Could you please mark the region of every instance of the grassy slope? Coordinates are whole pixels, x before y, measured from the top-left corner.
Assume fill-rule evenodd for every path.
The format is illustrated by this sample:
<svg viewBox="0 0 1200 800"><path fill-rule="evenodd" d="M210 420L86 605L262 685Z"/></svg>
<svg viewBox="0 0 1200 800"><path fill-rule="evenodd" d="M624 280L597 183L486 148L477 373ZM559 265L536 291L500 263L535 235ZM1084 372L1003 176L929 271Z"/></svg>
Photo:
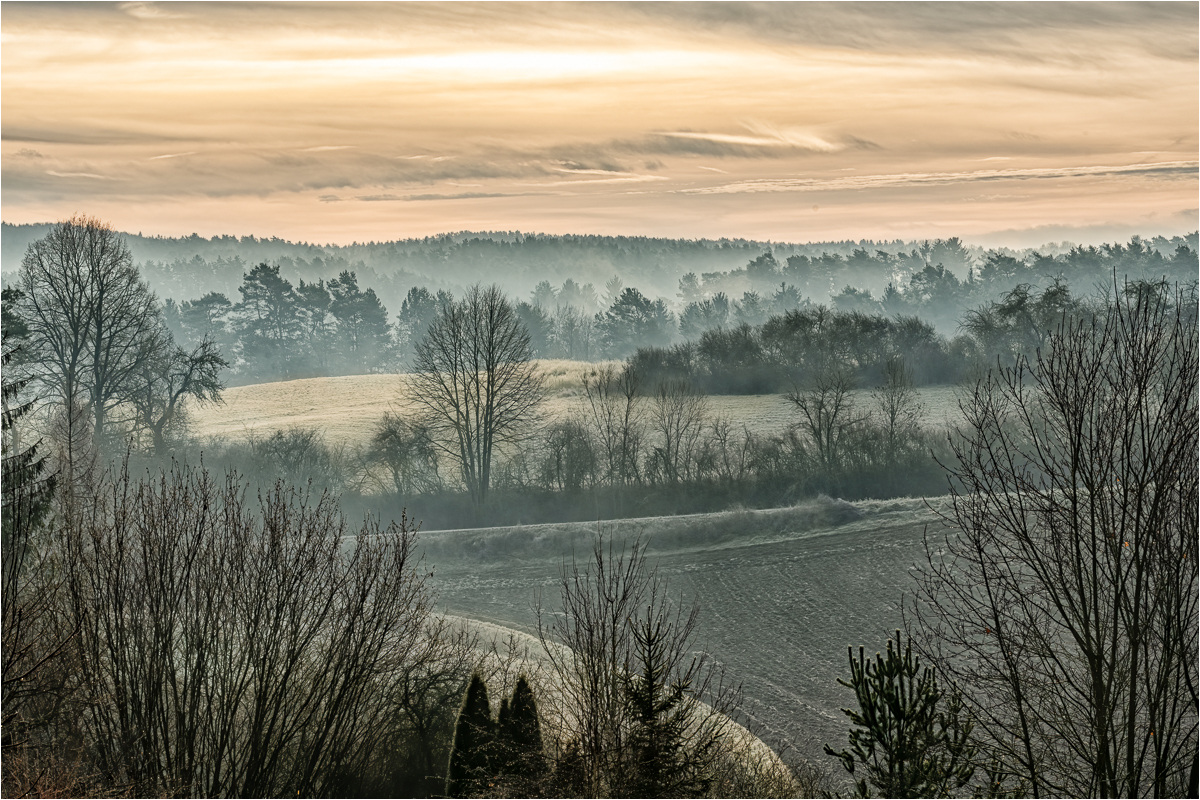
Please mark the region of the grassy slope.
<svg viewBox="0 0 1200 800"><path fill-rule="evenodd" d="M927 523L936 536L938 523L921 500L846 502L823 499L792 508L603 523L603 529L624 537L641 535L650 539L649 557L678 593L701 604L702 647L724 665L745 688L744 714L752 729L773 745L790 740L811 760L826 761L821 744L844 745L847 724L839 709L853 701L850 692L835 683L846 671L846 645L865 645L870 653L882 649L890 632L899 625L902 595L911 588L910 568L922 555L922 533ZM588 557L597 524L575 523L422 534L422 545L445 611L531 632L536 624L532 607L540 593L548 609L557 606L559 571L564 559Z"/></svg>

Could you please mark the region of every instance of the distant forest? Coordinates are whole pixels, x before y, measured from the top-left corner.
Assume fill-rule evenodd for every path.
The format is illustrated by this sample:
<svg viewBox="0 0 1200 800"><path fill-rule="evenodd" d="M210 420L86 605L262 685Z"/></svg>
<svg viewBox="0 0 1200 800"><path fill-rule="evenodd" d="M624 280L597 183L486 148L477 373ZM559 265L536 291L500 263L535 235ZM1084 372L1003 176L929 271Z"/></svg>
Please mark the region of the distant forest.
<svg viewBox="0 0 1200 800"><path fill-rule="evenodd" d="M834 357L853 368L869 386L892 359L902 355L918 384L951 383L1000 355L1031 351L1045 333L1041 321L1056 318L1116 276L1118 280L1195 284L1197 276L1197 234L1088 246L1055 245L1020 251L968 247L958 239L911 242L852 241L799 244L746 241L466 232L427 238L333 246L234 236L167 238L125 234L138 271L163 302L165 320L179 344L190 347L211 339L229 362L229 384L340 374L406 371L416 343L442 303L474 284L497 284L512 298L538 358L629 359L646 377L684 378L708 392L752 393L785 391L789 378L814 358ZM4 280L14 275L29 243L47 234L50 225L2 225Z"/></svg>

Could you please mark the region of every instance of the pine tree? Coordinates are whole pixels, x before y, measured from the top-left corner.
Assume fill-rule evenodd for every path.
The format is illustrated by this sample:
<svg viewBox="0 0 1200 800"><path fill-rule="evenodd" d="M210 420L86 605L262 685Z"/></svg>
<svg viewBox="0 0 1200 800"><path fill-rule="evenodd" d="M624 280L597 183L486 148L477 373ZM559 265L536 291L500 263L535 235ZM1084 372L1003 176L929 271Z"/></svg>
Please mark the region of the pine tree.
<svg viewBox="0 0 1200 800"><path fill-rule="evenodd" d="M972 726L964 713L958 692L944 693L932 668L922 668L907 642L902 655L889 639L886 658L877 653L874 662L866 660L862 646L856 661L852 649L848 647L851 681L837 679L840 684L854 690L861 710L842 709L856 727L849 732L850 749L839 753L825 745L825 753L840 758L846 770L853 776L857 766L862 766L866 775L854 781L860 797L870 797L868 781L886 798L945 797L966 785L974 773L972 762L975 749L970 740ZM899 643L901 633L897 629L894 642Z"/></svg>
<svg viewBox="0 0 1200 800"><path fill-rule="evenodd" d="M457 719L454 738L449 759L446 786L446 796L455 798L475 796L485 791L492 776L490 757L494 741L494 724L492 720L486 685L477 671L472 675Z"/></svg>
<svg viewBox="0 0 1200 800"><path fill-rule="evenodd" d="M24 355L24 343L28 329L23 320L10 309L22 296L19 290L6 288L3 293L4 307L3 326L0 330L0 372L3 376L0 400L2 404L3 458L3 545L6 575L11 561L18 560L13 569L19 570L19 558L26 551L28 535L47 513L55 481L54 475L48 475L45 456L38 453L40 441L24 448L21 444L17 422L33 409L33 401L21 401L20 395L30 382L28 378L13 378L11 374L16 371Z"/></svg>
<svg viewBox="0 0 1200 800"><path fill-rule="evenodd" d="M553 795L560 797L576 797L584 794L587 781L586 767L578 741L572 740L566 744L555 761L550 783Z"/></svg>

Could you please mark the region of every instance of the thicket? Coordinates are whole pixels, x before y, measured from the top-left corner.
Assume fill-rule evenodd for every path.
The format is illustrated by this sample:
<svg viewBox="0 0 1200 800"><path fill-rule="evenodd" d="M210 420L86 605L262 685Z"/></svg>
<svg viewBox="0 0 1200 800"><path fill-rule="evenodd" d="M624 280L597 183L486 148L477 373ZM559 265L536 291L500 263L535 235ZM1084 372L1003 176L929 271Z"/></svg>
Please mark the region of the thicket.
<svg viewBox="0 0 1200 800"><path fill-rule="evenodd" d="M433 596L413 555L413 530L404 519L385 528L370 520L351 529L333 501L279 485L251 503L237 477L181 467L136 481L126 473L94 485L62 486L47 524L25 530L34 555L5 573L5 593L19 608L37 608L39 628L15 627L5 615L4 646L27 654L21 681L28 684L32 665L38 693L5 685L5 793L120 792L136 795L345 795L404 785L388 765L394 751L440 711L399 703L397 695L414 677L440 674L460 686L462 665L454 652L428 647Z"/></svg>
<svg viewBox="0 0 1200 800"><path fill-rule="evenodd" d="M1111 286L1107 298L1082 317L1062 319L1035 355L1011 360L977 382L962 404L966 422L952 440L954 458L947 461L952 503L944 536L930 537L907 619L921 655L959 688L984 746L1010 776L1036 796L1195 796L1200 780L1198 701L1198 517L1197 300L1194 292L1130 283Z"/></svg>

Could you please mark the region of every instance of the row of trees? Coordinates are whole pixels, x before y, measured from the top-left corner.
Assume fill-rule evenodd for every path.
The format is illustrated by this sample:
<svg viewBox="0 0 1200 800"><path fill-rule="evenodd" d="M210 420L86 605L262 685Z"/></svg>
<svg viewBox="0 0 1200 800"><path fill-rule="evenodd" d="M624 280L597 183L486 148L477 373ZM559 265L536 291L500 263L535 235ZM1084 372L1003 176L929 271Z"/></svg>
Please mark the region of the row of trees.
<svg viewBox="0 0 1200 800"><path fill-rule="evenodd" d="M854 248L851 253L822 252L819 256L801 253L778 257L769 249L737 271L701 274L689 273L680 278L678 295L685 308L722 297L744 296L743 305L753 308L782 283L823 304L827 299L836 310L895 315L916 314L949 332L966 311L1020 284L1045 285L1055 280L1065 280L1084 292L1108 281L1115 272L1135 280L1167 278L1171 283L1194 281L1198 265L1195 241L1150 242L1134 236L1128 244L1117 243L1087 247L1077 246L1057 255L992 250L979 254L971 253L957 238L926 242L907 250Z"/></svg>
<svg viewBox="0 0 1200 800"><path fill-rule="evenodd" d="M214 341L231 360L237 372L252 379L265 380L323 374L360 374L392 366L392 330L386 310L372 289L361 290L355 273L346 271L331 280L305 283L302 279L296 287L280 275L280 268L263 263L246 273L239 289L242 302L234 304L223 294L212 292L198 299L177 304L168 300L164 315L175 333L186 341Z"/></svg>
<svg viewBox="0 0 1200 800"><path fill-rule="evenodd" d="M773 317L760 326L741 325L733 328L706 331L699 340L662 348L642 347L629 359L629 364L652 381L685 380L711 393L732 394L784 393L813 374L835 365L861 386L873 386L882 380L888 364L903 359L917 385L956 383L978 364L982 354L971 336L948 340L937 334L932 326L915 317L887 317L856 312L836 312L817 305Z"/></svg>
<svg viewBox="0 0 1200 800"><path fill-rule="evenodd" d="M822 492L843 497L888 496L939 493L945 484L940 471L927 454L939 444L922 424L923 408L902 361L888 365L886 378L869 392L854 392L848 373L832 368L818 372L788 395L796 423L778 434L765 433L712 412L708 398L683 381L646 382L632 368L608 365L584 374L577 408L568 416L545 424L506 429L503 449L493 446L487 495L500 492L498 501L477 504L475 518L443 518L444 506L461 493L478 502L480 466L462 470L463 454L472 459L474 450L457 444L475 434L466 425L475 416L456 412L448 394L432 409L428 394L421 403L423 414L384 413L368 445L356 458L343 454L344 474L360 474L359 490L395 507L419 505L442 524L461 525L508 519L518 507L525 522L543 518L537 508L575 520L581 512L615 517L713 509L732 502L775 504ZM306 460L296 446L282 462L299 464ZM302 431L276 434L299 445ZM449 425L462 419L461 432ZM530 419L532 406L522 416Z"/></svg>
<svg viewBox="0 0 1200 800"><path fill-rule="evenodd" d="M1026 275L1006 277L979 296L967 299L962 310L1020 282L1034 283L1061 274L1082 290L1107 279L1114 271L1132 276L1171 274L1173 280L1189 280L1195 272L1196 234L1171 238L1156 237L1094 247L1047 246L1038 250L983 249L966 245L956 238L920 241L848 241L801 244L752 242L743 240L678 240L625 237L531 235L515 232L449 234L419 239L334 246L252 237L128 237L144 276L162 297L187 298L215 291L234 297L245 272L262 261L278 265L293 280L316 282L349 271L374 288L386 306L397 309L410 286L423 285L447 288L473 283L484 270L502 277L509 293L524 293L540 281L572 279L582 285L596 276L619 275L652 296L668 296L678 312L691 302L723 292L732 299L752 290L764 296L784 280L821 304L848 286L869 291L878 302L890 283L903 292L914 274L941 265L959 280L974 284L1024 269ZM46 234L46 227L4 225L4 256L18 262L27 243ZM590 315L610 306L612 297L594 306L564 298L556 304L573 305ZM691 273L696 294L673 296L680 278ZM1185 260L1176 264L1180 244L1190 250L1191 269ZM533 302L552 312L556 303Z"/></svg>

